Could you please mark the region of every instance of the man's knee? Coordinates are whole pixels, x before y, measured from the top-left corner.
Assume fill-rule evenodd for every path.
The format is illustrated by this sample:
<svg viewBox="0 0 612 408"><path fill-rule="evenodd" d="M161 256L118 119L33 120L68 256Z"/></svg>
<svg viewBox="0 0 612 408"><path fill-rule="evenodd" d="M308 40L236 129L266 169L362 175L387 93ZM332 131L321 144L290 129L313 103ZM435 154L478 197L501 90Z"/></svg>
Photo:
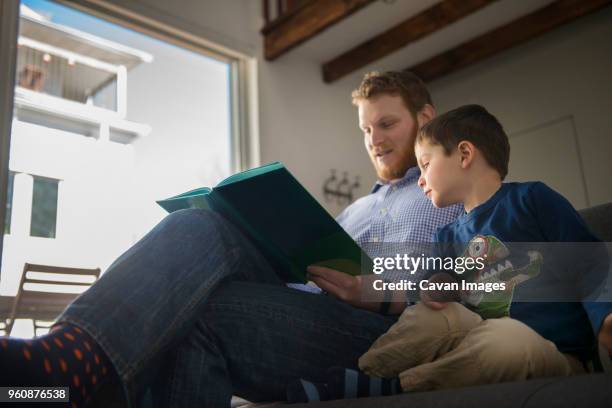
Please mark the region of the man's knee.
<svg viewBox="0 0 612 408"><path fill-rule="evenodd" d="M210 210L204 209L182 209L168 214L161 222L158 227L166 231L170 231L174 233L186 234L190 239L192 235L197 234L209 233L212 231L224 231L227 227L227 223L225 219L218 214Z"/></svg>
<svg viewBox="0 0 612 408"><path fill-rule="evenodd" d="M189 209L183 209L172 212L167 215L162 222L173 225L180 224L190 224L194 223L198 224L201 223L216 224L222 222L223 218L213 211L206 209L187 208Z"/></svg>

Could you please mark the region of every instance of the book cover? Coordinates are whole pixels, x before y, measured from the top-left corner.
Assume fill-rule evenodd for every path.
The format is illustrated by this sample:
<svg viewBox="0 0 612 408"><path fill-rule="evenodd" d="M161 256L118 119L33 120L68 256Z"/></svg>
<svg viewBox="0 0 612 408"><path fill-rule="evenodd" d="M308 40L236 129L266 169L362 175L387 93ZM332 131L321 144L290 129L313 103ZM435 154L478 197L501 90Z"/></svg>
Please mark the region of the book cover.
<svg viewBox="0 0 612 408"><path fill-rule="evenodd" d="M371 260L335 220L293 176L280 161L235 174L225 179L212 188L202 187L156 202L168 212L189 208L208 209L217 212L232 223L248 237L278 272L280 276L288 282L306 282L306 266L314 264L329 267L355 276L361 274L362 264L366 264L364 270L370 270Z"/></svg>

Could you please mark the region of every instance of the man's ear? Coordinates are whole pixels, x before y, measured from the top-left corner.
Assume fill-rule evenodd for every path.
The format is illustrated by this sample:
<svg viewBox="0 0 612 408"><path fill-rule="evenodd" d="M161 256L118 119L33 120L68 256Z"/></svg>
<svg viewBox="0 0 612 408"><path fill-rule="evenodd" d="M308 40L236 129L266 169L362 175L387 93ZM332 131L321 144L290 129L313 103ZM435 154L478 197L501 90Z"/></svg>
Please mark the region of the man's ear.
<svg viewBox="0 0 612 408"><path fill-rule="evenodd" d="M472 142L464 141L459 142L457 147L458 153L459 151L461 167L465 169L473 162L475 155L476 151L474 150L476 149Z"/></svg>
<svg viewBox="0 0 612 408"><path fill-rule="evenodd" d="M436 112L434 107L433 106L429 104L425 104L422 109L418 112L416 116L417 116L418 127L420 128L422 127L430 121L436 116Z"/></svg>

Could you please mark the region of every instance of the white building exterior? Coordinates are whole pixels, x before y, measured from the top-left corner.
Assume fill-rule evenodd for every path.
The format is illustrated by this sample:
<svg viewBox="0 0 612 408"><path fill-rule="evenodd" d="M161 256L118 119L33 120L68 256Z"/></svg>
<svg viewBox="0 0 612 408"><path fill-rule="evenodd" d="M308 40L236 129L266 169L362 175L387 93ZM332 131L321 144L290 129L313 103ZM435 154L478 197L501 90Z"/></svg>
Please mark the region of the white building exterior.
<svg viewBox="0 0 612 408"><path fill-rule="evenodd" d="M0 295L15 296L24 262L70 267L105 268L138 237L133 215L137 213L134 151L132 143L150 132L151 126L130 121L127 114L127 72L140 64L153 61L150 54L51 22L23 6L21 16L14 114L9 167L11 173L10 232L4 236ZM41 197L48 201L41 208ZM56 191L57 205L53 203ZM39 189L41 182L47 187Z"/></svg>

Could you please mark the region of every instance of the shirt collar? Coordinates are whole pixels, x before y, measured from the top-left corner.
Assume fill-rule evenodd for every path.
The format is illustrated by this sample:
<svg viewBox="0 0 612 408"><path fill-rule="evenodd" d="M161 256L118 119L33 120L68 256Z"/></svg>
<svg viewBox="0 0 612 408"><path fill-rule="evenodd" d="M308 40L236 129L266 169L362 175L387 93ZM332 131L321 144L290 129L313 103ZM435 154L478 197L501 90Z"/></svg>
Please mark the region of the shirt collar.
<svg viewBox="0 0 612 408"><path fill-rule="evenodd" d="M458 217L458 221L462 224L484 213L497 204L500 200L507 192L509 187L509 183L502 183L499 189L484 203L478 206L473 209L467 214L464 209L463 214Z"/></svg>
<svg viewBox="0 0 612 408"><path fill-rule="evenodd" d="M394 184L397 186L402 186L416 181L420 176L420 171L417 165L408 169L403 177L398 181ZM376 193L381 187L391 184L378 179L372 188L370 194Z"/></svg>

